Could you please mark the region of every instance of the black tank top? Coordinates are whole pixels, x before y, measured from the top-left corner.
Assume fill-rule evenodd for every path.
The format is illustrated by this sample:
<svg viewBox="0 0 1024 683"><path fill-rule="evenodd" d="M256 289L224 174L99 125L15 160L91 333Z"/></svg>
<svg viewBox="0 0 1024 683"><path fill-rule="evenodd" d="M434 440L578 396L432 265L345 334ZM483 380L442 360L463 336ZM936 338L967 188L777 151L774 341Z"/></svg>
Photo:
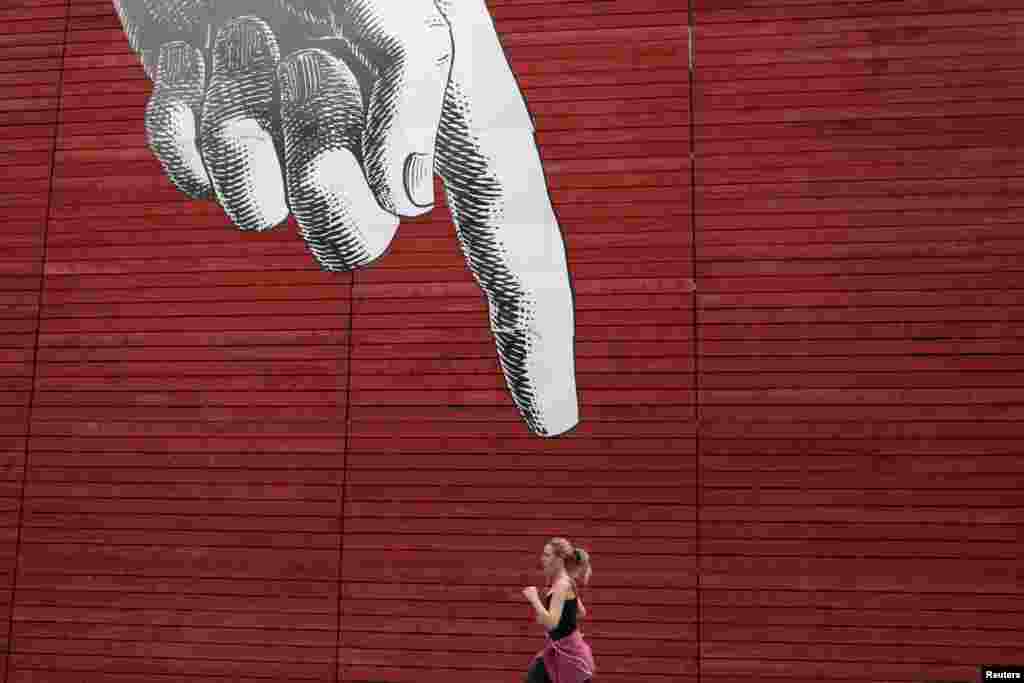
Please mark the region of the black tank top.
<svg viewBox="0 0 1024 683"><path fill-rule="evenodd" d="M576 630L577 626L577 614L578 602L575 597L570 599L565 599L560 620L555 629L549 631L549 635L552 640L558 640L567 636ZM543 603L546 609L550 609L551 594L545 596Z"/></svg>

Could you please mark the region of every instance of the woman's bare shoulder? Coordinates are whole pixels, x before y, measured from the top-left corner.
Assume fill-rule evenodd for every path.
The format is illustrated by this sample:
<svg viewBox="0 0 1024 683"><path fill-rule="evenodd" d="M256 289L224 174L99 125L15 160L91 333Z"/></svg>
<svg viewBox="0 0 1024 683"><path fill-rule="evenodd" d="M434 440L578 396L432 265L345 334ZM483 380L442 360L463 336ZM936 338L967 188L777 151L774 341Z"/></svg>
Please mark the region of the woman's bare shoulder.
<svg viewBox="0 0 1024 683"><path fill-rule="evenodd" d="M561 577L563 578L556 579L551 588L551 594L559 593L568 599L571 599L575 594L573 582L569 578Z"/></svg>

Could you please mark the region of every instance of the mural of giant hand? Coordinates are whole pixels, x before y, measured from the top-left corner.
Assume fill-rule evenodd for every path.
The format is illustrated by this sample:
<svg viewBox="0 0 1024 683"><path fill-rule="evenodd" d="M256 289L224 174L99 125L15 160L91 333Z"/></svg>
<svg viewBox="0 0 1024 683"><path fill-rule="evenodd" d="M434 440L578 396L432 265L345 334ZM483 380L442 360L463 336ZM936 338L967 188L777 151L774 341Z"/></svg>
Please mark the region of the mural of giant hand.
<svg viewBox="0 0 1024 683"><path fill-rule="evenodd" d="M176 187L191 197L216 199L239 229L268 230L294 216L308 248L323 270L340 271L365 267L383 255L395 235L400 217L421 215L433 209L433 173L440 175L467 265L488 300L490 323L508 388L527 425L536 435L556 437L579 422L575 376L573 295L562 234L550 200L531 119L484 0L113 0L126 34L154 85L144 116L149 146Z"/></svg>

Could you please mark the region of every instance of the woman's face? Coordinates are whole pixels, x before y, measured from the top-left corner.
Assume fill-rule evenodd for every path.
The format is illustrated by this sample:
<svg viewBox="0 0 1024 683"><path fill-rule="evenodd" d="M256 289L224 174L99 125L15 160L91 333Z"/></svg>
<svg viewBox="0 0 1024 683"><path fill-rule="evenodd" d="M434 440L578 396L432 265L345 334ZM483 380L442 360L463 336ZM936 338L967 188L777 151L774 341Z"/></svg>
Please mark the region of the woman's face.
<svg viewBox="0 0 1024 683"><path fill-rule="evenodd" d="M549 576L554 575L560 567L561 560L555 555L551 545L547 543L544 547L541 559L541 563L545 574Z"/></svg>

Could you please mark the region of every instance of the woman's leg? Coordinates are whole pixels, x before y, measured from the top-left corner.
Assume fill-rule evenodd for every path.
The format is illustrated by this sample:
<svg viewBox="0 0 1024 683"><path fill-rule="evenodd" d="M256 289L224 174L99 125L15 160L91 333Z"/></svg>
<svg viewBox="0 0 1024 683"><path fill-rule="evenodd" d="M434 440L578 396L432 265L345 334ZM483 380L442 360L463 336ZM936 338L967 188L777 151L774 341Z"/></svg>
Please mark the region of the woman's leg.
<svg viewBox="0 0 1024 683"><path fill-rule="evenodd" d="M542 658L538 658L534 660L525 680L526 683L551 683Z"/></svg>

